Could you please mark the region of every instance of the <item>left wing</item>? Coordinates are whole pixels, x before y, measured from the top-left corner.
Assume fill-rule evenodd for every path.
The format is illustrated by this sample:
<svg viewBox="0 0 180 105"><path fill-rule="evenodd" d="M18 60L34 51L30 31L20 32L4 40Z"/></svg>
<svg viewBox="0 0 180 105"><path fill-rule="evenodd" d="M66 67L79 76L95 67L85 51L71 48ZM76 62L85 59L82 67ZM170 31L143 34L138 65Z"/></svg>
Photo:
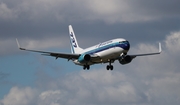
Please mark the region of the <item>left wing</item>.
<svg viewBox="0 0 180 105"><path fill-rule="evenodd" d="M142 56L153 55L160 54L162 52L161 43L159 43L159 51L154 53L151 53L141 54L129 55L131 58L134 58L138 56Z"/></svg>
<svg viewBox="0 0 180 105"><path fill-rule="evenodd" d="M63 53L49 52L43 51L33 50L27 49L20 47L20 45L17 39L16 40L17 44L19 49L22 50L34 52L42 53L42 55L51 56L56 57L56 60L58 58L62 58L70 60L74 59L78 59L80 55L81 54L73 54Z"/></svg>

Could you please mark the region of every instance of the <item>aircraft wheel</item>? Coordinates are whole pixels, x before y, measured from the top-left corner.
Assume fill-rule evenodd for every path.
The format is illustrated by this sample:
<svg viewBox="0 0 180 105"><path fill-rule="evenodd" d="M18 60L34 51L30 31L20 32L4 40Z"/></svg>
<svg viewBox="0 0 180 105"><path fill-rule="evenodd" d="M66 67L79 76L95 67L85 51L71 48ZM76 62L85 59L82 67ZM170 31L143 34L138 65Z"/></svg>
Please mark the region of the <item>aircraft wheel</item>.
<svg viewBox="0 0 180 105"><path fill-rule="evenodd" d="M106 69L109 70L113 70L113 66L111 65L107 65Z"/></svg>
<svg viewBox="0 0 180 105"><path fill-rule="evenodd" d="M88 65L84 65L83 68L85 71L86 69L89 70L90 68L90 66Z"/></svg>
<svg viewBox="0 0 180 105"><path fill-rule="evenodd" d="M113 66L111 64L110 69L113 70Z"/></svg>
<svg viewBox="0 0 180 105"><path fill-rule="evenodd" d="M84 71L86 68L85 64L83 67Z"/></svg>
<svg viewBox="0 0 180 105"><path fill-rule="evenodd" d="M87 64L87 70L91 69L90 68L89 64L88 66Z"/></svg>
<svg viewBox="0 0 180 105"><path fill-rule="evenodd" d="M108 66L107 64L106 69L109 70L110 68L109 64Z"/></svg>

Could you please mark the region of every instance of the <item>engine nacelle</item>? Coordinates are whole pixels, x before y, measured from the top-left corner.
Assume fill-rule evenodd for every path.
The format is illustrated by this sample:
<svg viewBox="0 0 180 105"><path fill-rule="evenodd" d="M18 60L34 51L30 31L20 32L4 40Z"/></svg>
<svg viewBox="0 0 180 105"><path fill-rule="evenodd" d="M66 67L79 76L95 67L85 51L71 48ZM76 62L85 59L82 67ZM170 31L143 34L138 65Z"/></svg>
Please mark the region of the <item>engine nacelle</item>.
<svg viewBox="0 0 180 105"><path fill-rule="evenodd" d="M123 57L122 56L118 59L120 64L125 65L123 64L127 64L131 62L133 58L131 56L127 55Z"/></svg>
<svg viewBox="0 0 180 105"><path fill-rule="evenodd" d="M82 54L78 59L79 62L82 63L87 62L91 60L91 56L88 54Z"/></svg>

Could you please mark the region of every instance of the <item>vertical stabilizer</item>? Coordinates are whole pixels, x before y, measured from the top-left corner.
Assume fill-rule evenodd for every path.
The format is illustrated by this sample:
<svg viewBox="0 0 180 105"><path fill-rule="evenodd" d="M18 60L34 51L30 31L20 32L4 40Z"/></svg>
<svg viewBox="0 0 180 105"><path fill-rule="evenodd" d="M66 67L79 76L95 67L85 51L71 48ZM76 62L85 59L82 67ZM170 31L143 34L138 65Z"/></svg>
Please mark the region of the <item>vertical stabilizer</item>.
<svg viewBox="0 0 180 105"><path fill-rule="evenodd" d="M70 38L71 52L73 53L77 53L75 54L80 53L80 51L84 50L83 49L79 47L78 42L77 42L75 34L71 25L69 25L69 34Z"/></svg>

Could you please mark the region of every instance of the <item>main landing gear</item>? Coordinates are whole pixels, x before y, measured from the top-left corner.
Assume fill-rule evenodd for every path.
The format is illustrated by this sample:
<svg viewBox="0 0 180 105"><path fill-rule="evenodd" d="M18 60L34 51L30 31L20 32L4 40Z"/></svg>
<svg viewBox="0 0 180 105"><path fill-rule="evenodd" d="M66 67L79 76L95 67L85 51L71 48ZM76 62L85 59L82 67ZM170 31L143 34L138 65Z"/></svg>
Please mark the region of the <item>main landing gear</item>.
<svg viewBox="0 0 180 105"><path fill-rule="evenodd" d="M106 69L109 70L113 70L113 66L111 65L107 65Z"/></svg>
<svg viewBox="0 0 180 105"><path fill-rule="evenodd" d="M110 60L109 65L107 65L106 69L109 70L113 70L113 65L111 65L111 61Z"/></svg>
<svg viewBox="0 0 180 105"><path fill-rule="evenodd" d="M109 70L113 70L114 67L112 67L114 66L110 64L114 62L115 61L111 60L109 61L109 65L106 66L106 69ZM89 70L90 69L90 65L86 64L87 65L83 65L83 69L86 70L86 69Z"/></svg>
<svg viewBox="0 0 180 105"><path fill-rule="evenodd" d="M84 65L83 67L84 71L85 69L89 70L90 68L90 66L88 65Z"/></svg>

